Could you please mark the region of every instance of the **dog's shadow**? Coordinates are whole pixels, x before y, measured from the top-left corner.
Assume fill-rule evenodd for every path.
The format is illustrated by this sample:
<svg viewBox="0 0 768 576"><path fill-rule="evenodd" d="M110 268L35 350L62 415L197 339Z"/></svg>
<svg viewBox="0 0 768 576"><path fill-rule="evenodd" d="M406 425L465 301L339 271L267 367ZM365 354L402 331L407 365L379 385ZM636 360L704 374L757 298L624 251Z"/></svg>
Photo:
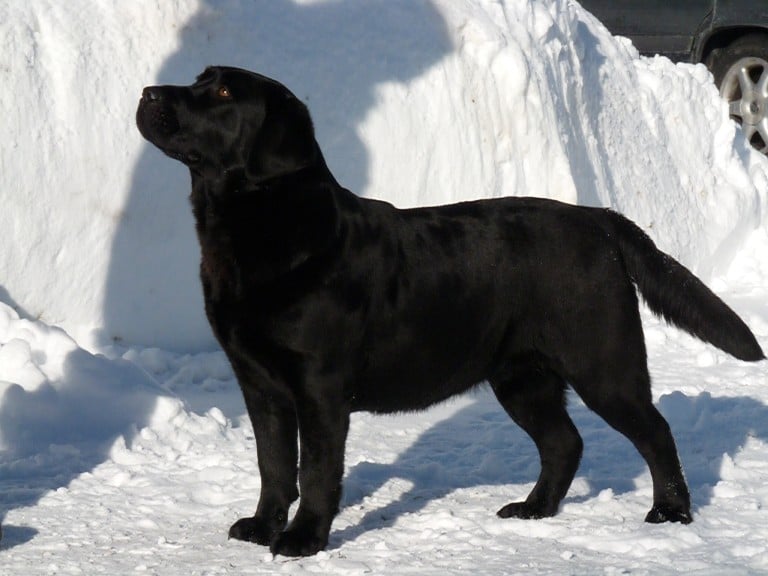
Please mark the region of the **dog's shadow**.
<svg viewBox="0 0 768 576"><path fill-rule="evenodd" d="M366 511L360 520L331 534L330 547L335 548L370 531L391 526L404 516L418 512L432 502L461 489L500 486L508 486L504 496L487 512L490 520L496 510L511 501L524 499L537 479L539 468L538 452L529 437L511 421L489 393L478 396L478 400L425 432L391 464L364 462L352 466L345 476L342 509L358 507ZM658 406L671 426L691 490L694 512L708 505L712 500L714 487L720 481L723 458L736 456L750 437L768 442L768 407L753 398L714 397L706 392L693 398L677 392L661 397ZM630 442L585 407L575 396L570 396L569 411L584 440L584 453L577 477L587 481L589 493L567 496L563 504L586 501L610 488L617 496L637 489L634 479L647 473L647 466ZM370 509L369 497L395 478L411 486L400 497L384 505Z"/></svg>

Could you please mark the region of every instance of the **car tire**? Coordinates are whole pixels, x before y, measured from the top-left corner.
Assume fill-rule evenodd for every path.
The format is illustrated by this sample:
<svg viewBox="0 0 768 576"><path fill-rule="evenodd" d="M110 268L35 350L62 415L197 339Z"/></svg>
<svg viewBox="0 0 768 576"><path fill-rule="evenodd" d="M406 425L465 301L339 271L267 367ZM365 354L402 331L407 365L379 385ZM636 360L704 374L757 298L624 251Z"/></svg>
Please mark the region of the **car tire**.
<svg viewBox="0 0 768 576"><path fill-rule="evenodd" d="M707 59L707 65L713 75L721 95L728 103L731 117L741 125L747 138L753 146L764 154L768 154L768 34L748 34L726 46L713 51Z"/></svg>

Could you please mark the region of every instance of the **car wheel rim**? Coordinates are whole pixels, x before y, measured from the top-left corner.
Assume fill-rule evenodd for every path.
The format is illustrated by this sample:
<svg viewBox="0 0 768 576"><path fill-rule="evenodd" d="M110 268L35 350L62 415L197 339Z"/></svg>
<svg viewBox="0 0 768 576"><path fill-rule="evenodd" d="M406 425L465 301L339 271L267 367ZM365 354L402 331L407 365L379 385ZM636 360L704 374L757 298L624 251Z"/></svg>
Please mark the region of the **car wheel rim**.
<svg viewBox="0 0 768 576"><path fill-rule="evenodd" d="M722 96L729 104L730 116L740 123L747 138L754 147L764 153L768 153L768 61L755 57L747 57L736 61L730 68L723 79L720 91Z"/></svg>

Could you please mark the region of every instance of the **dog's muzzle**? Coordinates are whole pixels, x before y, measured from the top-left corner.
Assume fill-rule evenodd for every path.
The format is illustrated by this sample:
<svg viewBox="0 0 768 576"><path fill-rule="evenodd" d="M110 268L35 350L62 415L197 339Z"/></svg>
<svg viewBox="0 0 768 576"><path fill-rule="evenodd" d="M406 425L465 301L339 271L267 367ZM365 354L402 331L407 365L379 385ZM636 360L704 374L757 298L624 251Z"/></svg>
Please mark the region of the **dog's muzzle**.
<svg viewBox="0 0 768 576"><path fill-rule="evenodd" d="M136 123L143 136L152 142L158 144L158 138L168 137L178 132L180 127L176 113L165 97L161 88L157 87L148 87L143 90L137 111Z"/></svg>

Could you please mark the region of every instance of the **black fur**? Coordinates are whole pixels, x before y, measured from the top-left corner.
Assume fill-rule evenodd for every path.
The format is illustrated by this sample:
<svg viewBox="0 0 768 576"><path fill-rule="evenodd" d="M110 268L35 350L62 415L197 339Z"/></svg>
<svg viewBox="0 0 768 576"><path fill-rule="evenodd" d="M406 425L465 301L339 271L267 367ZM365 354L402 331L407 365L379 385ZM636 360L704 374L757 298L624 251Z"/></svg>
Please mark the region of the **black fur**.
<svg viewBox="0 0 768 576"><path fill-rule="evenodd" d="M636 286L657 314L741 359L758 360L764 356L752 333L735 314L686 269L659 250L635 224L608 210L572 206L544 199L514 198L468 202L448 206L400 210L384 202L359 198L337 184L323 160L306 107L278 82L243 70L215 66L206 70L192 86L145 88L136 117L141 133L164 152L188 165L192 176L191 198L202 254L201 273L207 316L237 375L255 432L262 489L256 513L233 524L229 536L270 546L274 554L310 555L324 548L340 501L345 441L351 411L393 412L422 409L487 380L507 413L533 437L541 456L541 476L527 500L502 507L501 517L538 518L555 514L578 468L583 443L565 408L565 388L569 384L593 410L633 442L650 466L655 490L647 522L691 522L690 499L669 427L652 403ZM288 523L288 509L302 495L296 516Z"/></svg>

